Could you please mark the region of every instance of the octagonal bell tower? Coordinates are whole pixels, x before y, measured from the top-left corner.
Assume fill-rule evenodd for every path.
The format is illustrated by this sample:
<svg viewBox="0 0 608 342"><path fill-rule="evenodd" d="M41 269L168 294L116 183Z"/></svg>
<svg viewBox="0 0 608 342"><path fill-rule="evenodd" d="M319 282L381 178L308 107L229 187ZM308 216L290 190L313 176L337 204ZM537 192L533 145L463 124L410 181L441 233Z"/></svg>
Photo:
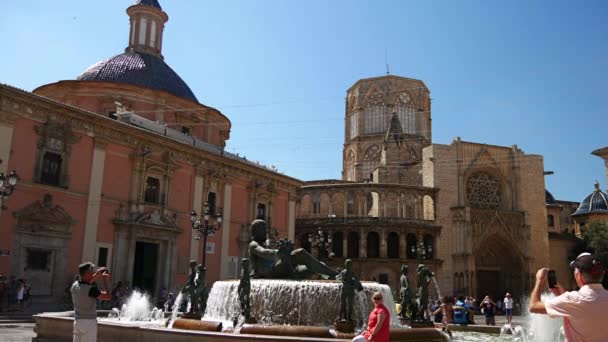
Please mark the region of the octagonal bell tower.
<svg viewBox="0 0 608 342"><path fill-rule="evenodd" d="M371 181L377 183L393 183L413 185L423 185L420 173L422 153L422 148L431 143L431 114L430 91L422 81L398 76L388 75L384 76L359 80L347 91L345 119L345 139L343 153L343 165L342 180L356 182Z"/></svg>

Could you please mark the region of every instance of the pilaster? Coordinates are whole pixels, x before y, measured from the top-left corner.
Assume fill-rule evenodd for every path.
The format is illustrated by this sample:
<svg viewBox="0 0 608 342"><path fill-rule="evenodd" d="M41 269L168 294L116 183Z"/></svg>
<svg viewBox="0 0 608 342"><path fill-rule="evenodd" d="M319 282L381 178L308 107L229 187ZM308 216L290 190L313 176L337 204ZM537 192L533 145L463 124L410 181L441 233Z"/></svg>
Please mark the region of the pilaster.
<svg viewBox="0 0 608 342"><path fill-rule="evenodd" d="M14 122L13 124L0 121L0 160L2 161L0 164L0 172L6 174L9 172L8 168L8 164L10 156L12 145L12 140L14 128Z"/></svg>
<svg viewBox="0 0 608 342"><path fill-rule="evenodd" d="M223 210L222 231L221 242L220 269L220 276L222 280L228 278L229 246L230 239L231 221L231 207L232 185L227 182L224 186L224 194L223 201L224 205ZM203 251L204 253L207 251Z"/></svg>
<svg viewBox="0 0 608 342"><path fill-rule="evenodd" d="M105 162L106 148L106 142L96 139L93 151L93 156L90 177L87 208L83 246L82 262L93 261L96 254L97 244L97 234L101 201L101 195L103 183L103 178Z"/></svg>

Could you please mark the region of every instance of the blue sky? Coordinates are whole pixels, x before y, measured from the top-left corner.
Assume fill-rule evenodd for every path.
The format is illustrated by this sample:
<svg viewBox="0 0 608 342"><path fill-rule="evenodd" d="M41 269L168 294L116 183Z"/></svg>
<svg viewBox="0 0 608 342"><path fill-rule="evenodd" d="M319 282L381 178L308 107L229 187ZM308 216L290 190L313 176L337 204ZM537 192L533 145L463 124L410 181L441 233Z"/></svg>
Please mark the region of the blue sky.
<svg viewBox="0 0 608 342"><path fill-rule="evenodd" d="M431 90L434 143L448 144L458 135L464 140L507 146L516 144L527 153L544 155L545 169L556 173L546 178L547 186L558 199L579 200L592 191L596 179L606 188L603 161L589 152L606 145L608 57L608 2L604 1L343 1L312 0L306 1L237 1L159 0L170 18L165 30L163 52L167 63L183 77L202 103L218 108L231 119L233 126L228 148L248 158L275 165L284 173L304 180L340 177L343 136L345 90L358 79L383 75L385 71L385 52L387 48L391 74L422 79ZM0 82L31 90L42 84L74 78L92 63L122 52L127 44L129 24L125 11L131 0L4 1L0 8L0 35L3 51L0 55Z"/></svg>

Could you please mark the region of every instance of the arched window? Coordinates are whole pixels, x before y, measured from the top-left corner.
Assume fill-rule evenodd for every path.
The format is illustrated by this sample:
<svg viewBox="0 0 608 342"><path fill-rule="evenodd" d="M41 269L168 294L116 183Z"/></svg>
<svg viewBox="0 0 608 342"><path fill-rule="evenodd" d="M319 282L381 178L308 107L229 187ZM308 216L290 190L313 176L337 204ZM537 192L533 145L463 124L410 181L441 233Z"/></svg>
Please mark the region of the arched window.
<svg viewBox="0 0 608 342"><path fill-rule="evenodd" d="M345 175L346 181L355 181L354 167L355 161L355 157L353 151L349 151L345 162Z"/></svg>
<svg viewBox="0 0 608 342"><path fill-rule="evenodd" d="M369 96L369 103L367 108L365 112L365 134L383 133L387 131L388 123L386 111L386 107L384 103L383 96L380 94L373 94Z"/></svg>
<svg viewBox="0 0 608 342"><path fill-rule="evenodd" d="M371 145L364 154L363 159L361 175L362 179L360 180L367 180L372 178L372 173L375 168L380 161L381 155L381 148L377 145Z"/></svg>
<svg viewBox="0 0 608 342"><path fill-rule="evenodd" d="M392 232L388 234L387 241L387 254L388 258L399 258L399 236L396 232Z"/></svg>
<svg viewBox="0 0 608 342"><path fill-rule="evenodd" d="M341 232L334 232L332 236L332 253L333 253L335 257L343 257L343 233Z"/></svg>
<svg viewBox="0 0 608 342"><path fill-rule="evenodd" d="M370 258L377 258L381 255L379 255L380 245L380 241L379 234L375 232L369 232L367 235L367 257Z"/></svg>
<svg viewBox="0 0 608 342"><path fill-rule="evenodd" d="M480 172L469 177L467 181L467 198L471 207L490 209L495 209L499 207L502 202L502 196L501 185L498 179L488 173Z"/></svg>
<svg viewBox="0 0 608 342"><path fill-rule="evenodd" d="M425 233L423 243L424 241L425 254L425 258L428 259L433 259L434 257L435 249L434 238L431 234L426 234Z"/></svg>
<svg viewBox="0 0 608 342"><path fill-rule="evenodd" d="M417 243L417 239L414 233L409 233L406 238L406 255L408 259L416 259L417 253L416 254Z"/></svg>
<svg viewBox="0 0 608 342"><path fill-rule="evenodd" d="M358 258L359 256L359 234L356 232L349 232L348 234L347 247L347 257L350 258Z"/></svg>
<svg viewBox="0 0 608 342"><path fill-rule="evenodd" d="M410 96L407 92L402 92L398 97L395 110L402 126L402 132L410 134L417 134L416 125L416 110L413 102Z"/></svg>
<svg viewBox="0 0 608 342"><path fill-rule="evenodd" d="M554 227L554 217L553 215L549 215L547 216L548 226L550 227Z"/></svg>
<svg viewBox="0 0 608 342"><path fill-rule="evenodd" d="M302 248L306 250L309 253L311 253L311 244L309 240L310 234L308 233L303 233L301 239L301 244Z"/></svg>
<svg viewBox="0 0 608 342"><path fill-rule="evenodd" d="M351 115L349 116L348 121L350 127L349 134L349 138L352 139L358 136L359 130L358 131L358 126L359 112L357 111L353 111Z"/></svg>

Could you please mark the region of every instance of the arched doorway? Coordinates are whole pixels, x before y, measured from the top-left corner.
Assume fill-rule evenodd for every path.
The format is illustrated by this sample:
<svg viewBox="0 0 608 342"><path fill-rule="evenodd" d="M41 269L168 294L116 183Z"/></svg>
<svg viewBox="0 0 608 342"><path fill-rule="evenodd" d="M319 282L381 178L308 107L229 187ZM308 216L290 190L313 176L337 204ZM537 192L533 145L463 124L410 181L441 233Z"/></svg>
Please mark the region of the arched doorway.
<svg viewBox="0 0 608 342"><path fill-rule="evenodd" d="M492 296L494 300L504 297L506 292L511 292L514 298L521 298L524 294L525 286L525 282L528 277L528 271L523 257L520 253L518 247L509 239L502 236L495 235L486 239L479 246L475 254L476 280L476 293L477 297L482 297L486 295ZM468 284L464 284L464 291L468 290Z"/></svg>

